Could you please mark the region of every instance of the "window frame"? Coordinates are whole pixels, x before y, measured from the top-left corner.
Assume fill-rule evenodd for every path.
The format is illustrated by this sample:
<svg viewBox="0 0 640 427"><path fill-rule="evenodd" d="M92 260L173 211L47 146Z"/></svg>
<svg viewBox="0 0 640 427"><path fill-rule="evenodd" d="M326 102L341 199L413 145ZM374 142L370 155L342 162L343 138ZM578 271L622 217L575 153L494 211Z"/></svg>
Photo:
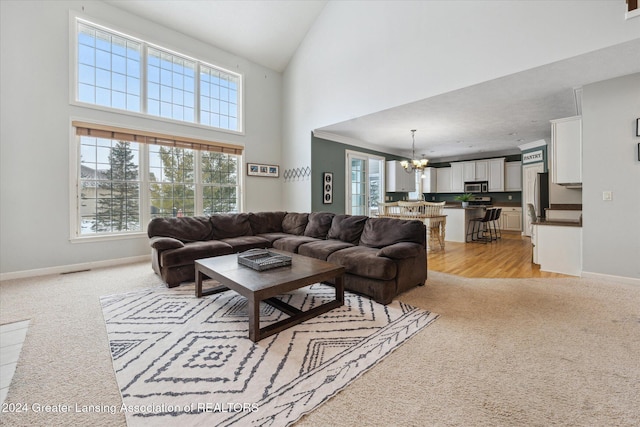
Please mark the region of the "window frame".
<svg viewBox="0 0 640 427"><path fill-rule="evenodd" d="M116 25L112 25L94 17L89 17L75 11L69 11L69 101L70 105L106 112L176 124L238 135L245 135L244 112L244 75L176 50L169 46L157 44L150 38L132 31L124 30ZM141 104L141 112L120 109L84 102L78 100L78 26L79 22L89 26L98 28L121 37L142 43L141 58L140 90ZM149 47L192 61L196 61L195 78L195 92L194 121L190 122L149 114L147 103L147 59ZM238 81L237 100L237 130L201 124L200 97L200 75L201 65L217 70L235 77Z"/></svg>
<svg viewBox="0 0 640 427"><path fill-rule="evenodd" d="M105 232L99 233L82 234L81 223L82 183L81 174L81 136L76 134L76 128L73 123L77 121L72 119L70 123L70 169L70 213L69 217L70 223L70 243L76 243L143 238L147 237L146 227L152 217L151 212L151 193L150 186L152 182L150 178L149 151L150 146L160 146L152 143L139 143L139 205L140 231ZM204 186L201 163L203 150L193 148L194 154L194 186L195 196L194 203L195 215L204 215L204 195L203 190ZM235 154L225 153L237 157L237 212L244 211L244 165L244 154ZM148 131L138 130L143 133Z"/></svg>

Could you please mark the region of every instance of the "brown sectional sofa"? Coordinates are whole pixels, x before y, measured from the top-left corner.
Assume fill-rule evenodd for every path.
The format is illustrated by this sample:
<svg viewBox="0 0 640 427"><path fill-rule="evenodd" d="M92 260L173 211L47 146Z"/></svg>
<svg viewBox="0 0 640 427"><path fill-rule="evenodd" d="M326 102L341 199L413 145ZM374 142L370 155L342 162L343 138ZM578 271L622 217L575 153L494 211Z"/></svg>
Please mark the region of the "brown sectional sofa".
<svg viewBox="0 0 640 427"><path fill-rule="evenodd" d="M257 213L218 214L207 217L155 218L149 223L148 232L152 249L152 265L155 272L172 288L185 281L193 281L195 276L194 261L203 258L236 253L255 248L273 248L328 261L345 267L344 285L347 290L366 295L383 304L389 304L396 295L415 286L424 284L427 274L425 226L421 221L386 218L371 218L364 216L339 215L327 212L303 213L281 212L261 212Z"/></svg>

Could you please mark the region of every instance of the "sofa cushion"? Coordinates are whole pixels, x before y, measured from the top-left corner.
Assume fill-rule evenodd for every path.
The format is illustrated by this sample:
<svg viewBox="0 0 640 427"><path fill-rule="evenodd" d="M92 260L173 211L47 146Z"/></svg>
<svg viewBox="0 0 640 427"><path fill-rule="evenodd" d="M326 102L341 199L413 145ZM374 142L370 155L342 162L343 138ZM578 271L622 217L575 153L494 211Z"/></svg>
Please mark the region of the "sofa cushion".
<svg viewBox="0 0 640 427"><path fill-rule="evenodd" d="M191 242L180 248L166 250L160 253L160 265L165 268L184 265L193 264L195 260L210 257L232 254L234 249L229 245L223 242L215 240L209 240L207 241Z"/></svg>
<svg viewBox="0 0 640 427"><path fill-rule="evenodd" d="M347 273L380 280L390 280L395 278L397 274L397 267L395 262L389 258L376 256L378 249L364 246L355 246L337 251L328 256L327 261L331 263L342 265L346 270Z"/></svg>
<svg viewBox="0 0 640 427"><path fill-rule="evenodd" d="M213 228L212 239L216 239L218 240L235 237L244 236L252 236L252 231L249 220L249 215L246 213L238 213L236 214L215 214L210 217Z"/></svg>
<svg viewBox="0 0 640 427"><path fill-rule="evenodd" d="M360 239L360 237L368 217L365 216L337 215L333 218L331 226L327 235L327 239L334 239L339 240L357 245Z"/></svg>
<svg viewBox="0 0 640 427"><path fill-rule="evenodd" d="M257 235L268 240L273 244L273 242L279 239L292 236L291 235L291 234L280 232L275 232L271 233L267 233Z"/></svg>
<svg viewBox="0 0 640 427"><path fill-rule="evenodd" d="M241 237L236 237L224 239L221 239L221 241L231 246L234 252L243 252L250 249L258 248L262 249L271 247L271 242L263 237L257 236L239 236Z"/></svg>
<svg viewBox="0 0 640 427"><path fill-rule="evenodd" d="M282 223L282 230L283 232L295 235L303 235L308 222L308 213L289 213L291 212L285 214Z"/></svg>
<svg viewBox="0 0 640 427"><path fill-rule="evenodd" d="M291 236L283 238L273 241L273 248L293 253L297 253L300 245L311 242L317 241L318 239L306 236Z"/></svg>
<svg viewBox="0 0 640 427"><path fill-rule="evenodd" d="M370 247L381 248L400 242L410 242L420 244L424 246L426 241L426 227L421 221L415 220L406 220L391 218L371 218L367 222L361 235L359 244Z"/></svg>
<svg viewBox="0 0 640 427"><path fill-rule="evenodd" d="M329 255L339 250L354 246L353 244L338 240L328 239L302 244L298 249L298 253L301 255L312 257L317 259L326 260Z"/></svg>
<svg viewBox="0 0 640 427"><path fill-rule="evenodd" d="M157 250L162 251L162 250L179 248L184 247L184 243L180 240L169 237L154 237L150 239L150 246Z"/></svg>
<svg viewBox="0 0 640 427"><path fill-rule="evenodd" d="M275 212L265 212L249 213L249 222L254 235L270 233L282 232L282 223L286 212L277 211Z"/></svg>
<svg viewBox="0 0 640 427"><path fill-rule="evenodd" d="M332 223L333 218L336 214L329 212L315 212L308 215L308 222L305 229L304 234L306 236L313 237L321 239L325 239L330 228Z"/></svg>
<svg viewBox="0 0 640 427"><path fill-rule="evenodd" d="M400 242L392 245L386 246L378 250L377 256L381 256L386 257L393 259L404 259L420 257L424 252L424 248L420 244L408 242Z"/></svg>
<svg viewBox="0 0 640 427"><path fill-rule="evenodd" d="M148 229L148 237L152 238L157 236L170 237L185 242L193 242L197 241L210 240L212 235L213 229L212 225L208 217L202 216L194 216L196 217L154 218L149 222Z"/></svg>

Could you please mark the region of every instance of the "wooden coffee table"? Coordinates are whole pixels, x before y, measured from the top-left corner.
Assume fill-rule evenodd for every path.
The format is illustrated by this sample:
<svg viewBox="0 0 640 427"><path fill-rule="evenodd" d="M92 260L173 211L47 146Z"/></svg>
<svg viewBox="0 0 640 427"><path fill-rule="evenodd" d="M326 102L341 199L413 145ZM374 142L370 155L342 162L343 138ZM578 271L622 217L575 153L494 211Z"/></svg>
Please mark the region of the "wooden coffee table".
<svg viewBox="0 0 640 427"><path fill-rule="evenodd" d="M230 290L236 292L248 299L249 329L249 338L255 342L335 308L342 306L344 302L344 288L343 281L344 267L316 259L286 252L275 251L292 257L292 265L264 271L257 271L238 263L236 254L208 258L195 261L196 297L200 297ZM306 311L302 311L274 297L311 284L326 281L335 277L335 299ZM261 300L290 316L260 329L260 304ZM203 281L206 277L216 280L220 285L203 291Z"/></svg>

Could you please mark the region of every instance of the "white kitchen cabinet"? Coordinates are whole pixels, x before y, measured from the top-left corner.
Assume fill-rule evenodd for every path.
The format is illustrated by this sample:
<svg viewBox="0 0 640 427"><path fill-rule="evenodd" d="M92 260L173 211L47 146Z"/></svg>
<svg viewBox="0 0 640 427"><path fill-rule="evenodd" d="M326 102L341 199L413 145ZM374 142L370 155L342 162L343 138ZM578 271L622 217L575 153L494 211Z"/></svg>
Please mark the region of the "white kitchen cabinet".
<svg viewBox="0 0 640 427"><path fill-rule="evenodd" d="M535 235L534 262L540 263L540 270L577 276L581 276L582 266L582 228L574 226L534 225Z"/></svg>
<svg viewBox="0 0 640 427"><path fill-rule="evenodd" d="M422 175L422 193L433 193L437 192L437 172L436 168L425 168Z"/></svg>
<svg viewBox="0 0 640 427"><path fill-rule="evenodd" d="M504 192L504 178L505 158L499 158L495 159L488 159L489 165L488 188L489 192Z"/></svg>
<svg viewBox="0 0 640 427"><path fill-rule="evenodd" d="M414 192L416 183L415 176L415 172L407 173L400 163L399 161L386 161L386 192Z"/></svg>
<svg viewBox="0 0 640 427"><path fill-rule="evenodd" d="M466 182L475 181L475 163L474 161L471 161L467 162L462 162L463 170L463 181Z"/></svg>
<svg viewBox="0 0 640 427"><path fill-rule="evenodd" d="M451 163L451 185L450 192L464 192L464 182L488 181L488 192L501 192L505 191L505 158L496 158L494 159L489 159L472 161L458 162ZM520 182L515 184L521 188L521 178L519 174L518 177ZM438 182L439 188L442 184ZM522 162L512 162L520 164Z"/></svg>
<svg viewBox="0 0 640 427"><path fill-rule="evenodd" d="M522 208L518 207L502 207L499 223L500 229L506 231L522 231Z"/></svg>
<svg viewBox="0 0 640 427"><path fill-rule="evenodd" d="M451 167L444 167L442 168L436 168L436 193L447 193L451 192Z"/></svg>
<svg viewBox="0 0 640 427"><path fill-rule="evenodd" d="M522 191L522 173L521 162L505 162L505 168L504 191Z"/></svg>
<svg viewBox="0 0 640 427"><path fill-rule="evenodd" d="M551 121L552 130L551 143L551 154L550 158L551 168L551 179L553 183L562 185L577 184L582 184L582 128L581 115L572 117L561 119Z"/></svg>
<svg viewBox="0 0 640 427"><path fill-rule="evenodd" d="M475 181L486 181L488 180L489 168L489 160L480 160L475 162Z"/></svg>
<svg viewBox="0 0 640 427"><path fill-rule="evenodd" d="M538 225L532 225L531 228L531 232L532 254L532 262L535 264L539 265L540 263L538 259L537 237L537 231Z"/></svg>
<svg viewBox="0 0 640 427"><path fill-rule="evenodd" d="M451 163L451 187L450 192L464 192L464 162L457 162L455 163Z"/></svg>
<svg viewBox="0 0 640 427"><path fill-rule="evenodd" d="M479 160L475 161L460 162L463 166L463 182L486 181L488 180L488 176L489 160Z"/></svg>

